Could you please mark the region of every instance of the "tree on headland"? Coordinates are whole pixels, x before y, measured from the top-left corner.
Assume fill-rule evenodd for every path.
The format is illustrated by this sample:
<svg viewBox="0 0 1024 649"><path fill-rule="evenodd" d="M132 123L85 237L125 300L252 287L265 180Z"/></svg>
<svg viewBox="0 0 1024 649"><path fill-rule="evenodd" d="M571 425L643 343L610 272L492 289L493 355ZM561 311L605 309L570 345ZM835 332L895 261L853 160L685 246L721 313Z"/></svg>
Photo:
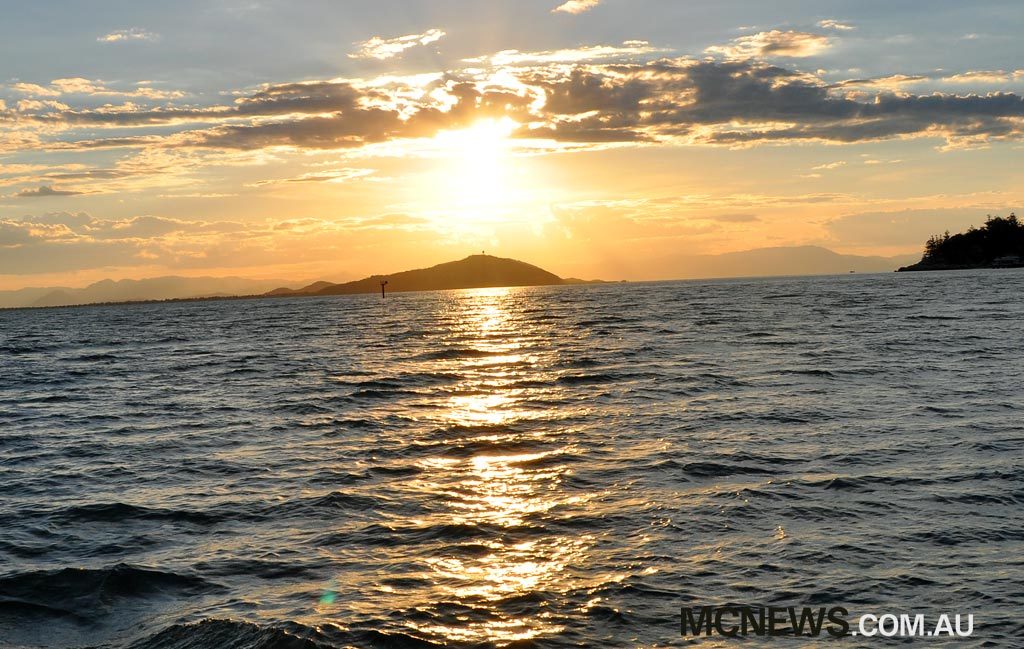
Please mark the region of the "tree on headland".
<svg viewBox="0 0 1024 649"><path fill-rule="evenodd" d="M931 236L926 243L922 261L905 270L921 270L1024 265L1024 226L1012 212L1008 217L989 216L983 226L979 228L971 226L966 232L952 235L947 230L944 234Z"/></svg>

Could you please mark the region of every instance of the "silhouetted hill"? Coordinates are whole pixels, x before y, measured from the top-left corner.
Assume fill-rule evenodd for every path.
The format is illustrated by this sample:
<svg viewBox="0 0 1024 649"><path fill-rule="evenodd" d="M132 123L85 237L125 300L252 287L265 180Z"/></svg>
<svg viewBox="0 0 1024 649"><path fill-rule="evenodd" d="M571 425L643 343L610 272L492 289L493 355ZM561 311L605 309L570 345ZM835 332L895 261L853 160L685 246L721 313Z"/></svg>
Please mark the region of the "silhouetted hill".
<svg viewBox="0 0 1024 649"><path fill-rule="evenodd" d="M314 294L321 290L334 285L334 283L326 281L317 281L307 286L297 289L292 289L285 287L275 289L265 294L271 296L302 295Z"/></svg>
<svg viewBox="0 0 1024 649"><path fill-rule="evenodd" d="M664 258L658 263L660 275L680 278L702 278L837 274L850 272L889 272L910 261L912 257L887 257L844 255L819 246L796 246L792 247L774 247L714 255L683 255Z"/></svg>
<svg viewBox="0 0 1024 649"><path fill-rule="evenodd" d="M10 308L30 306L45 296L54 292L75 290L64 287L32 287L14 290L0 291L0 308Z"/></svg>
<svg viewBox="0 0 1024 649"><path fill-rule="evenodd" d="M520 261L486 255L473 255L462 260L440 264L429 268L406 271L388 275L376 275L356 281L328 286L306 294L327 295L336 295L380 292L382 281L387 281L387 292L398 292L515 286L539 286L572 283L538 267Z"/></svg>
<svg viewBox="0 0 1024 649"><path fill-rule="evenodd" d="M972 227L965 233L950 235L948 231L944 234L931 237L926 243L923 257L918 263L898 269L902 271L917 271L983 268L1024 267L1024 226L1012 212L1008 218L990 217L981 228Z"/></svg>

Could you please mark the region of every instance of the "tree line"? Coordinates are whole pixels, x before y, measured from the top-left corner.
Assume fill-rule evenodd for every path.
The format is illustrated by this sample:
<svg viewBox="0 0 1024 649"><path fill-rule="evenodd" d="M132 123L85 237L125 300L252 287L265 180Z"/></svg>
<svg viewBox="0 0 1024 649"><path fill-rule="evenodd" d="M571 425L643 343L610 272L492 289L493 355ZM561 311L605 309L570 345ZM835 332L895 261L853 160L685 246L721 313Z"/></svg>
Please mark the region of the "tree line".
<svg viewBox="0 0 1024 649"><path fill-rule="evenodd" d="M984 225L980 227L971 226L966 232L952 235L947 230L944 234L931 236L926 243L922 265L949 266L991 265L1003 259L1015 257L1024 259L1024 226L1012 212L1008 217L989 216Z"/></svg>

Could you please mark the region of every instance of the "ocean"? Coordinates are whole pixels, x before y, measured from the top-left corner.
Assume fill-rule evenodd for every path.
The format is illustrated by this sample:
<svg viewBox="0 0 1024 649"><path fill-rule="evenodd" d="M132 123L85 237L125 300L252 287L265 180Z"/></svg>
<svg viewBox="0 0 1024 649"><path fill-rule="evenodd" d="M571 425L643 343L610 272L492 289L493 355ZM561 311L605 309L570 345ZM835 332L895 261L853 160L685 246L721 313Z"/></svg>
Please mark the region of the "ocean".
<svg viewBox="0 0 1024 649"><path fill-rule="evenodd" d="M851 620L863 613L974 614L971 638L928 638L927 646L1024 647L1024 270L562 286L356 296L169 303L0 311L0 647L159 649L402 647L610 647L735 646L719 637L697 640L680 635L681 607L726 604L845 607ZM816 646L828 638L754 639L753 646ZM845 638L844 647L877 646L879 639Z"/></svg>

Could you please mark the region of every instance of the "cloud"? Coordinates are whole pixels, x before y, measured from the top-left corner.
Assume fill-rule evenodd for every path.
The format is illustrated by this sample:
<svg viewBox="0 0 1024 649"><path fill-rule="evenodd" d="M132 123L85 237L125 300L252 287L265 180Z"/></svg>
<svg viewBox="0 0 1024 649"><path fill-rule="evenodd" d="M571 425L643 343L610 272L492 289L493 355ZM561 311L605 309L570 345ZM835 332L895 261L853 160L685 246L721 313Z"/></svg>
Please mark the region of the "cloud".
<svg viewBox="0 0 1024 649"><path fill-rule="evenodd" d="M400 55L410 48L426 45L438 41L445 36L446 32L435 28L419 34L413 34L387 39L375 36L366 41L358 43L359 50L353 54L349 54L349 58L386 60Z"/></svg>
<svg viewBox="0 0 1024 649"><path fill-rule="evenodd" d="M56 116L43 116L38 119L45 123L63 122L70 125L119 127L194 122L214 122L245 118L270 117L294 114L320 114L360 109L357 102L365 95L347 82L329 82L291 83L268 85L248 96L237 99L234 104L205 107L160 107L150 108L131 104L122 106L120 111L108 105L100 109L66 111ZM124 138L127 145L134 140L130 135Z"/></svg>
<svg viewBox="0 0 1024 649"><path fill-rule="evenodd" d="M465 59L467 63L485 63L496 67L533 65L548 63L581 63L623 59L665 52L669 50L652 46L648 41L638 40L630 40L618 45L601 45L555 50L524 52L517 50L504 50L491 55Z"/></svg>
<svg viewBox="0 0 1024 649"><path fill-rule="evenodd" d="M993 85L1010 83L1024 80L1024 69L1007 71L1003 70L979 70L967 71L955 74L937 75L917 75L897 74L865 79L849 79L837 83L835 87L848 87L881 88L887 90L897 90L903 86L932 82L944 84L973 85Z"/></svg>
<svg viewBox="0 0 1024 649"><path fill-rule="evenodd" d="M558 6L552 10L552 13L564 13L576 15L586 12L598 6L601 0L570 0Z"/></svg>
<svg viewBox="0 0 1024 649"><path fill-rule="evenodd" d="M732 214L724 214L714 215L707 217L711 220L727 223L748 223L757 222L761 220L757 215L748 213L734 213Z"/></svg>
<svg viewBox="0 0 1024 649"><path fill-rule="evenodd" d="M181 193L170 193L158 194L156 198L175 199L213 199L235 197L239 195L235 193L206 192L185 192Z"/></svg>
<svg viewBox="0 0 1024 649"><path fill-rule="evenodd" d="M17 102L17 110L20 112L46 112L47 110L60 111L66 111L70 109L68 105L57 101L49 100L24 99Z"/></svg>
<svg viewBox="0 0 1024 649"><path fill-rule="evenodd" d="M702 236L718 231L722 226L707 219L680 219L676 214L664 219L665 214L651 213L658 208L650 201L591 201L551 205L551 211L561 229L572 238L578 241L607 241L660 244L667 240L684 238L693 245Z"/></svg>
<svg viewBox="0 0 1024 649"><path fill-rule="evenodd" d="M852 24L844 23L834 19L824 19L817 23L819 27L836 31L850 31L856 29Z"/></svg>
<svg viewBox="0 0 1024 649"><path fill-rule="evenodd" d="M1006 83L1024 79L1024 69L1019 69L1014 71L994 70L985 70L969 71L940 78L946 83L963 84L989 84Z"/></svg>
<svg viewBox="0 0 1024 649"><path fill-rule="evenodd" d="M811 168L813 170L817 171L826 170L833 170L845 166L847 163L844 161L837 161L835 162L822 164Z"/></svg>
<svg viewBox="0 0 1024 649"><path fill-rule="evenodd" d="M160 39L160 35L138 27L131 27L133 28L115 30L104 35L97 37L97 41L104 43L113 43L135 41L147 41L154 42Z"/></svg>
<svg viewBox="0 0 1024 649"><path fill-rule="evenodd" d="M119 90L108 87L101 81L77 77L53 79L48 86L22 82L13 84L9 87L17 93L37 97L56 97L64 95L84 95L102 97L123 97L142 98L156 100L177 99L185 96L184 92L164 90L153 88L147 83L141 82L132 90Z"/></svg>
<svg viewBox="0 0 1024 649"><path fill-rule="evenodd" d="M908 75L836 81L757 58L727 60L675 58L644 59L651 45L637 40L618 46L592 46L563 51L497 54L462 69L412 76L267 84L227 104L149 106L132 103L63 110L55 106L28 106L14 117L0 114L0 130L7 128L21 137L5 137L8 149L82 150L129 147L153 154L178 151L194 160L268 150L358 150L390 142L430 138L442 131L467 127L481 119L510 119L519 125L512 135L520 145L549 150L664 144L740 147L795 142L855 143L900 138L943 138L948 146L972 146L1000 140L1024 140L1024 97L1010 92L911 94L900 88L921 78ZM71 78L53 87L82 89L91 81ZM167 173L166 164L154 171Z"/></svg>
<svg viewBox="0 0 1024 649"><path fill-rule="evenodd" d="M35 189L26 189L19 192L14 196L21 198L34 198L78 195L85 192L66 190L61 190L55 189L50 185L42 185Z"/></svg>
<svg viewBox="0 0 1024 649"><path fill-rule="evenodd" d="M40 215L31 215L22 217L21 222L26 223L48 225L59 225L64 226L70 229L76 229L86 227L94 221L93 217L85 212L72 213L66 212L53 212Z"/></svg>
<svg viewBox="0 0 1024 649"><path fill-rule="evenodd" d="M162 267L180 271L188 269L215 269L317 263L333 268L337 262L339 249L350 249L353 235L359 234L360 248L375 256L377 247L397 248L414 255L428 241L435 243L438 235L434 224L415 217L393 214L376 217L337 219L300 219L248 222L185 220L149 215L120 219L95 218L85 213L73 214L61 212L19 219L0 219L0 274L20 275L105 268Z"/></svg>
<svg viewBox="0 0 1024 649"><path fill-rule="evenodd" d="M7 220L0 220L0 248L6 248L65 238L73 235L72 231L66 226L59 224L36 223Z"/></svg>
<svg viewBox="0 0 1024 649"><path fill-rule="evenodd" d="M368 177L375 173L375 170L362 168L345 168L329 171L312 172L296 177L280 179L274 179L264 180L253 183L253 186L262 186L280 184L325 182L330 183L344 183L349 181Z"/></svg>
<svg viewBox="0 0 1024 649"><path fill-rule="evenodd" d="M48 88L37 84L20 82L9 85L10 89L21 94L40 97L40 96L55 97L61 94L60 90L53 88Z"/></svg>
<svg viewBox="0 0 1024 649"><path fill-rule="evenodd" d="M744 36L735 39L728 45L713 46L706 49L706 53L719 54L731 59L741 59L775 57L803 58L816 55L831 47L831 41L829 37L819 34L805 32L772 30Z"/></svg>
<svg viewBox="0 0 1024 649"><path fill-rule="evenodd" d="M886 76L864 79L851 79L842 81L836 84L836 87L849 87L880 88L888 90L895 90L905 85L917 84L928 81L932 78L922 75L895 74Z"/></svg>
<svg viewBox="0 0 1024 649"><path fill-rule="evenodd" d="M74 78L64 78L53 80L50 85L60 94L93 94L103 89L93 82L84 78L76 77Z"/></svg>
<svg viewBox="0 0 1024 649"><path fill-rule="evenodd" d="M437 89L446 96L442 106L427 102L387 101L387 96L378 88L358 88L348 82L316 82L302 84L292 83L266 87L250 96L237 99L235 105L204 108L175 108L128 111L75 111L34 116L41 123L115 127L214 122L217 126L186 131L170 136L132 136L54 144L54 148L103 148L152 145L167 148L187 148L253 150L275 147L314 149L335 149L354 148L395 139L429 137L442 130L464 127L481 118L525 115L535 96L502 88L478 88L475 84L451 82Z"/></svg>
<svg viewBox="0 0 1024 649"><path fill-rule="evenodd" d="M183 232L200 232L205 224L197 227L197 223L202 223L149 215L144 215L116 221L106 221L94 220L84 232L91 238L103 240L112 239L118 240L131 239L150 239Z"/></svg>
<svg viewBox="0 0 1024 649"><path fill-rule="evenodd" d="M421 228L428 224L427 219L406 214L396 213L361 219L359 221L359 227L364 228L396 229Z"/></svg>
<svg viewBox="0 0 1024 649"><path fill-rule="evenodd" d="M1013 93L901 95L883 93L864 102L840 92L818 78L791 70L753 61L729 61L674 62L662 61L639 65L611 65L607 72L574 70L569 77L545 85L548 110L581 115L572 120L553 118L547 136L566 139L584 133L620 136L625 141L672 139L692 144L744 145L812 140L847 143L903 137L942 137L948 140L1019 139L1024 135L1024 98Z"/></svg>

